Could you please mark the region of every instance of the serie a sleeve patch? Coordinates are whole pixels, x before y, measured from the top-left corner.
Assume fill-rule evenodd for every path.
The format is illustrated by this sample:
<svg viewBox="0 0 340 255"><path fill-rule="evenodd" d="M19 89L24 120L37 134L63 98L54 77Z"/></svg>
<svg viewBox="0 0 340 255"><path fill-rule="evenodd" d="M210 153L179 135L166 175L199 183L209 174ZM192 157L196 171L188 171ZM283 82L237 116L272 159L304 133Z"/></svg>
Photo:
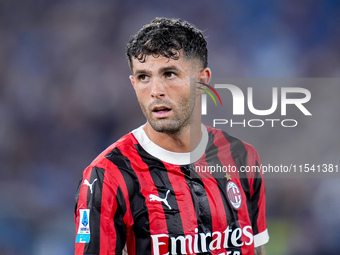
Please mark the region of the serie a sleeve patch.
<svg viewBox="0 0 340 255"><path fill-rule="evenodd" d="M90 239L90 209L80 209L79 212L80 217L79 226L77 234L76 243L89 243Z"/></svg>

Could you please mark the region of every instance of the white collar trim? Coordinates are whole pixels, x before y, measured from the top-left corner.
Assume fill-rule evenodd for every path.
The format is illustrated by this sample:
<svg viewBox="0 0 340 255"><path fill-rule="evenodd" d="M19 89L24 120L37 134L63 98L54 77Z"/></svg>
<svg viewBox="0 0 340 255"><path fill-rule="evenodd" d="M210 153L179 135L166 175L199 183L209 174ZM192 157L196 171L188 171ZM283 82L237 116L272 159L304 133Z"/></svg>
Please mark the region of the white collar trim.
<svg viewBox="0 0 340 255"><path fill-rule="evenodd" d="M163 161L171 164L180 165L185 165L196 162L198 160L204 155L208 141L208 133L205 125L201 124L202 137L200 142L198 146L196 147L194 151L186 153L180 153L169 151L159 146L151 141L145 132L143 128L145 124L132 131L131 132L145 151L146 151L153 156Z"/></svg>

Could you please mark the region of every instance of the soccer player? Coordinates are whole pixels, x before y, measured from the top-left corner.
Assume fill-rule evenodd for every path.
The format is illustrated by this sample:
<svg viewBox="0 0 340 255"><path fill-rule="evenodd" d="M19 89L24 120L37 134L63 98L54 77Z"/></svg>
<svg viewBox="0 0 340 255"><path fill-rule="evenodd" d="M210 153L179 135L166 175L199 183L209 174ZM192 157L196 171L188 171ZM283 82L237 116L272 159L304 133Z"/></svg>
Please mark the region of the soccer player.
<svg viewBox="0 0 340 255"><path fill-rule="evenodd" d="M75 254L152 254L156 255L171 254L200 254L237 255L264 254L263 246L269 239L266 226L264 182L262 172L246 173L241 170L247 166L260 166L258 155L254 148L222 131L201 124L200 101L201 90L211 77L211 72L207 65L207 43L201 31L188 22L175 19L156 18L140 30L127 44L127 57L132 74L130 78L142 110L146 118L146 123L124 136L99 155L85 170L77 192L75 213L76 225ZM224 169L223 175L214 173L216 169Z"/></svg>

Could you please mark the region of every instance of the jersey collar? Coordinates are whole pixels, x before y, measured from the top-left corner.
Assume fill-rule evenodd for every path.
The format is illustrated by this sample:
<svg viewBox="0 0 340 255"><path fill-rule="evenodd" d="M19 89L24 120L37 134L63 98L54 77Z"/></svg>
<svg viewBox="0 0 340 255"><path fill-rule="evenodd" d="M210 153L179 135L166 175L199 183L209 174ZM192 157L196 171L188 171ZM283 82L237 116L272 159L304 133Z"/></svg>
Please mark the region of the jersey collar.
<svg viewBox="0 0 340 255"><path fill-rule="evenodd" d="M166 150L151 141L145 132L143 128L145 124L131 132L137 140L144 150L153 156L163 161L171 164L180 165L185 165L196 162L198 160L204 155L208 141L208 134L206 126L201 124L202 137L200 142L198 146L196 147L194 151L186 153L179 153Z"/></svg>

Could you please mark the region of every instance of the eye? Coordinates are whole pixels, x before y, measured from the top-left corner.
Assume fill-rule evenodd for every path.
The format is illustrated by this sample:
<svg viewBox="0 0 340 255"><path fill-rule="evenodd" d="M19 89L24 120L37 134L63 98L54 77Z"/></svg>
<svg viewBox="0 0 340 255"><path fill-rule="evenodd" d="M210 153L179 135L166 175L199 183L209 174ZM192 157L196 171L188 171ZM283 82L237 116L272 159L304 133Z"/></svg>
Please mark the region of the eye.
<svg viewBox="0 0 340 255"><path fill-rule="evenodd" d="M171 72L165 72L164 75L166 78L170 79L175 77L177 75L175 73Z"/></svg>
<svg viewBox="0 0 340 255"><path fill-rule="evenodd" d="M145 82L149 81L149 76L148 76L144 74L140 74L142 75L138 75L137 79L138 77L138 81L139 79L141 82Z"/></svg>

